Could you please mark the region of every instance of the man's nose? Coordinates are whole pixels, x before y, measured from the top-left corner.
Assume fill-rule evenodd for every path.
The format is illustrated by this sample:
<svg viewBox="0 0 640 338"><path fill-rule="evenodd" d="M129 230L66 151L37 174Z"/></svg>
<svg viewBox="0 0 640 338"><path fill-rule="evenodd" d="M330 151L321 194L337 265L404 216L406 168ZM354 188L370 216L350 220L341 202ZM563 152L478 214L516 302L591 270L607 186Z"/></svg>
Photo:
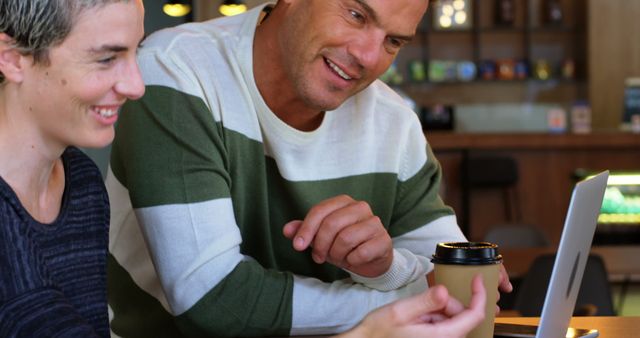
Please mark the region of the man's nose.
<svg viewBox="0 0 640 338"><path fill-rule="evenodd" d="M371 33L367 32L363 32L360 36L353 40L347 49L350 55L352 55L361 67L368 70L375 68L380 61L383 50L384 36L380 34Z"/></svg>

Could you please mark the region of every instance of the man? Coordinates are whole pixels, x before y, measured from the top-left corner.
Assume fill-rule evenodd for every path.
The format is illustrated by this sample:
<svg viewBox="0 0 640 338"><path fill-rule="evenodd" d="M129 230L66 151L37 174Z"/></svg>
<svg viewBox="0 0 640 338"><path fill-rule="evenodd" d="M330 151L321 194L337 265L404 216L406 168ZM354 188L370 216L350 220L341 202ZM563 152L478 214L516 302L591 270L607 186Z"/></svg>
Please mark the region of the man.
<svg viewBox="0 0 640 338"><path fill-rule="evenodd" d="M226 336L307 334L340 332L352 327L374 308L425 289L430 257L438 241L464 240L451 209L445 206L437 194L441 177L440 169L427 144L416 116L393 91L375 79L387 69L402 46L411 39L427 7L427 0L279 0L275 6L259 7L244 15L182 26L151 35L138 55L147 89L144 99L126 106L117 130L107 182L113 211L110 239L110 303L116 315L111 325L116 334L136 336L181 335Z"/></svg>

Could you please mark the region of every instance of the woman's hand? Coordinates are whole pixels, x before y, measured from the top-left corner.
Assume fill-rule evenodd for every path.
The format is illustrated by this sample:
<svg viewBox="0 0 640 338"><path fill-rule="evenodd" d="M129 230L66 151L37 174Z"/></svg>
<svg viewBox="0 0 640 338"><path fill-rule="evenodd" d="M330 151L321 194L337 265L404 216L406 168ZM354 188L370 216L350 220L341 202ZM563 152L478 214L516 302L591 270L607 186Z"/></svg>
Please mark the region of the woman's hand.
<svg viewBox="0 0 640 338"><path fill-rule="evenodd" d="M459 301L449 296L447 289L443 286L435 286L418 295L397 301L382 307L372 312L355 328L336 338L393 337L403 338L408 337L457 338L462 338L483 321L485 315L486 292L480 276L475 276L472 282L472 297L469 307L465 308Z"/></svg>

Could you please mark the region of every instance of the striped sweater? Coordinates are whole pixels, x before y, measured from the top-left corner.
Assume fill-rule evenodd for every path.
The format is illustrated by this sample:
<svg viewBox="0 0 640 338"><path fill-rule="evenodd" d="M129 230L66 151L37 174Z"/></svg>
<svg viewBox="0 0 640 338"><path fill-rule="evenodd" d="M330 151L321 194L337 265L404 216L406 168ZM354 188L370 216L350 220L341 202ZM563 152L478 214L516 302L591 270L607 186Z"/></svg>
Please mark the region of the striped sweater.
<svg viewBox="0 0 640 338"><path fill-rule="evenodd" d="M68 148L62 156L65 173L65 189L60 212L56 220L49 224L39 223L28 214L9 185L0 178L0 337L109 337L106 288L106 271L109 210L108 201L100 172L91 160L78 149Z"/></svg>
<svg viewBox="0 0 640 338"><path fill-rule="evenodd" d="M271 112L260 95L253 78L252 43L260 7L246 14L202 23L187 24L152 34L138 55L147 91L142 99L124 106L116 132L107 184L112 206L112 230L110 237L109 297L115 315L111 329L120 336L251 336L330 333L342 331L358 323L369 310L427 288L424 276L431 267L428 259L438 241L463 239L451 210L443 204L438 195L441 171L425 140L416 115L384 84L376 82L334 111L327 111L320 127L312 132L300 132L285 124ZM298 253L281 233L284 223L304 217L312 205L341 193L367 202L388 230L394 242L394 260L389 271L376 279L353 275L330 264L315 264L307 251Z"/></svg>

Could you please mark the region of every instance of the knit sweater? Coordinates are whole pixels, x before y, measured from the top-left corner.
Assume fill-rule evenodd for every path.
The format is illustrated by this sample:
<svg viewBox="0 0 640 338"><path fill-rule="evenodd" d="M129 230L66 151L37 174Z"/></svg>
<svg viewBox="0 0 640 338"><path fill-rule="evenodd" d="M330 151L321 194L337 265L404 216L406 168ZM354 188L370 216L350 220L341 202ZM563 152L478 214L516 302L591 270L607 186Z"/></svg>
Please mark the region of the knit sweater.
<svg viewBox="0 0 640 338"><path fill-rule="evenodd" d="M319 128L306 133L288 126L271 111L261 96L253 76L253 38L260 11L259 7L246 14L202 23L187 24L155 33L147 39L139 53L139 63L147 88L143 99L125 104L117 127L107 184L112 207L109 302L114 311L113 332L124 337L145 335L160 336L248 336L316 334L343 331L358 323L370 310L425 289L430 256L438 241L463 239L452 212L438 196L441 170L426 142L418 118L396 93L378 81L333 111L327 111ZM329 264L316 264L308 251L297 252L282 234L282 225L291 220L304 218L310 208L322 200L343 194L368 203L394 240L394 260L388 272L377 278L363 278Z"/></svg>
<svg viewBox="0 0 640 338"><path fill-rule="evenodd" d="M49 224L42 224L31 217L9 185L0 177L0 337L109 337L106 292L106 267L109 213L108 199L99 170L89 158L76 148L68 148L62 156L65 174L65 187L60 211L56 220Z"/></svg>

